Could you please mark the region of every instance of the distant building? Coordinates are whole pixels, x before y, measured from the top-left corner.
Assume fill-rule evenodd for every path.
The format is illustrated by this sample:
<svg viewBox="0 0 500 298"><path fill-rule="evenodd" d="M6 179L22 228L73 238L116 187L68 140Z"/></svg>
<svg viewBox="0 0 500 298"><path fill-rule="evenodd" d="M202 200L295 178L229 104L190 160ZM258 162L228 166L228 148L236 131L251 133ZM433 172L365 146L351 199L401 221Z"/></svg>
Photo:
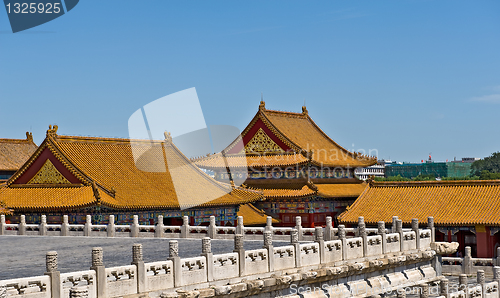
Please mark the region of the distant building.
<svg viewBox="0 0 500 298"><path fill-rule="evenodd" d="M37 149L37 145L33 141L32 133L26 132L26 139L0 139L0 183L7 181L11 177L31 156L35 151Z"/></svg>
<svg viewBox="0 0 500 298"><path fill-rule="evenodd" d="M385 165L380 163L375 165L363 168L357 168L355 171L355 176L362 180L366 180L372 176L377 177L385 177Z"/></svg>
<svg viewBox="0 0 500 298"><path fill-rule="evenodd" d="M407 178L414 178L420 175L429 175L434 174L436 178L449 177L464 177L469 176L471 169L471 162L436 162L428 161L424 163L413 163L393 164L385 166L385 177L399 176Z"/></svg>

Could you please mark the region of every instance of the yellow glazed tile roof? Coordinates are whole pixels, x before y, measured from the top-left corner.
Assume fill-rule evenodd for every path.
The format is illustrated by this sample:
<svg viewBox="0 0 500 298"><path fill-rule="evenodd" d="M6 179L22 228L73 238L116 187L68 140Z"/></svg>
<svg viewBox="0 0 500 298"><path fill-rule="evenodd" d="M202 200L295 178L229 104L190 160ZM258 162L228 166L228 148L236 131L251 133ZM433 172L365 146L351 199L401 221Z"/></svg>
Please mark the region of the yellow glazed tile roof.
<svg viewBox="0 0 500 298"><path fill-rule="evenodd" d="M453 226L487 225L492 226L500 226L500 180L490 181L427 181L419 182L415 181L401 182L374 182L366 188L359 198L343 213L339 217L339 221L343 223L356 223L359 216L363 216L366 223L375 224L379 221L392 222L392 216L398 216L404 223L410 223L412 218L418 218L419 222L426 222L428 216L433 216L436 225Z"/></svg>
<svg viewBox="0 0 500 298"><path fill-rule="evenodd" d="M275 154L251 155L227 155L224 160L222 154L218 153L213 155L195 160L194 163L201 168L210 169L221 169L226 168L226 163L231 168L244 168L248 167L253 168L257 168L265 166L270 167L276 166L280 167L285 166L290 166L299 164L306 164L308 160L304 155L291 153Z"/></svg>
<svg viewBox="0 0 500 298"><path fill-rule="evenodd" d="M289 198L296 198L303 197L312 196L316 194L316 191L312 189L307 185L304 185L302 188L298 189L283 189L285 188L277 189L262 189L263 194L266 199Z"/></svg>
<svg viewBox="0 0 500 298"><path fill-rule="evenodd" d="M325 198L331 198L352 197L358 197L363 191L366 187L368 183L360 183L356 184L346 183L339 183L335 184L315 184L318 189L318 194Z"/></svg>
<svg viewBox="0 0 500 298"><path fill-rule="evenodd" d="M244 225L265 225L266 223L267 215L261 210L257 208L251 204L244 204L246 205L241 205L239 210L237 214L239 216L243 216ZM273 218L273 220L272 218L273 223L279 223L279 221Z"/></svg>
<svg viewBox="0 0 500 298"><path fill-rule="evenodd" d="M261 192L249 189L234 188L229 185L217 182L188 161L186 157L169 141L154 142L125 139L61 136L56 134L57 128L47 131L47 137L38 150L38 155L46 146L86 187L60 187L56 188L44 187L20 187L14 183L37 157L37 152L9 181L0 194L0 200L5 200L9 208L49 208L82 206L95 203L96 195L101 204L116 208L139 209L175 209L199 206L217 206L245 204L263 199ZM131 144L137 152L145 153L135 162ZM89 189L92 185L99 190L100 196ZM176 183L173 183L172 175L175 175ZM20 199L16 200L17 195Z"/></svg>
<svg viewBox="0 0 500 298"><path fill-rule="evenodd" d="M33 141L32 134L27 132L27 139L0 139L0 170L7 171L15 171L19 169L30 157L34 153L37 148L36 144Z"/></svg>

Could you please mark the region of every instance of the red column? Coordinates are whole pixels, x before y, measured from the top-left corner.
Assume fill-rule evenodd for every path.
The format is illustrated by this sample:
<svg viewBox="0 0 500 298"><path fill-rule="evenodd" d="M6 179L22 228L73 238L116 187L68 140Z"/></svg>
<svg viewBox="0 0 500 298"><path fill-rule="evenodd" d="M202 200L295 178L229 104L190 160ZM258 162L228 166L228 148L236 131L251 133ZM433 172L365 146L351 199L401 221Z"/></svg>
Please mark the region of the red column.
<svg viewBox="0 0 500 298"><path fill-rule="evenodd" d="M314 222L314 213L309 213L309 226L310 228L314 228L315 227Z"/></svg>
<svg viewBox="0 0 500 298"><path fill-rule="evenodd" d="M476 227L475 225L476 235L476 241L477 257L480 258L486 258L491 257L493 256L489 254L490 247L489 242L489 229L488 229L483 225L477 225Z"/></svg>

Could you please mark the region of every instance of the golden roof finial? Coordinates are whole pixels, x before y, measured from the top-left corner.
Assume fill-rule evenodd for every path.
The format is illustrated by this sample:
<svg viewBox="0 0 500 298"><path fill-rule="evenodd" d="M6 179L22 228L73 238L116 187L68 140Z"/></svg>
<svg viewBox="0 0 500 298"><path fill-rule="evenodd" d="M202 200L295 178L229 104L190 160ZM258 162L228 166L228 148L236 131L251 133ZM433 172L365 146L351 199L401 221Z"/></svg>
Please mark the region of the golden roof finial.
<svg viewBox="0 0 500 298"><path fill-rule="evenodd" d="M261 100L259 105L259 109L265 109L265 101L263 99L263 93L261 93Z"/></svg>
<svg viewBox="0 0 500 298"><path fill-rule="evenodd" d="M170 142L172 141L172 137L170 132L165 131L164 133L164 137L166 142Z"/></svg>
<svg viewBox="0 0 500 298"><path fill-rule="evenodd" d="M31 132L26 132L27 141L33 142L33 137Z"/></svg>
<svg viewBox="0 0 500 298"><path fill-rule="evenodd" d="M307 109L305 105L305 99L304 101L304 105L302 107L302 112L304 115L308 115L308 113Z"/></svg>
<svg viewBox="0 0 500 298"><path fill-rule="evenodd" d="M57 136L58 125L57 127L57 125L51 126L53 125L49 125L49 128L46 133L47 137L53 137Z"/></svg>

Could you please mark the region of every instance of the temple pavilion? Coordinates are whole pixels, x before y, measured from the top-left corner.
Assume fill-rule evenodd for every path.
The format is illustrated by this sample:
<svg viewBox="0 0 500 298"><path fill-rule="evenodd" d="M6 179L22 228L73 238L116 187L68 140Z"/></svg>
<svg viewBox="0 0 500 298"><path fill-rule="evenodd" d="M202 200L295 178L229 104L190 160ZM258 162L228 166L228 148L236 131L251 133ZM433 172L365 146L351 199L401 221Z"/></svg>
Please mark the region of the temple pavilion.
<svg viewBox="0 0 500 298"><path fill-rule="evenodd" d="M264 223L266 216L262 211L249 204L263 199L261 192L251 189L245 189L216 181L190 162L177 148L168 136L162 141L151 141L110 138L67 136L57 134L58 126L50 127L43 142L12 176L0 188L0 201L5 203L6 208L13 210L14 214L9 219L13 222L19 222L19 215L25 214L27 223L38 223L42 214L46 214L48 223L60 223L63 215L69 215L70 223L84 223L86 214L91 214L93 222L106 224L110 214L115 215L115 221L119 224L127 224L131 222L134 215L138 215L140 224L154 224L159 215L163 215L165 224L180 224L182 215L190 216L191 225L208 224L210 215L215 215L217 224L222 225L234 225L238 215L244 215L247 225ZM143 153L139 158L133 157L132 146ZM175 184L172 176L177 175Z"/></svg>
<svg viewBox="0 0 500 298"><path fill-rule="evenodd" d="M266 201L256 202L256 206L280 221L282 226L295 226L295 216L301 216L303 226L325 225L327 215L335 218L361 194L367 184L354 176L354 169L376 164L377 159L354 152L350 152L331 139L312 119L304 105L301 113L285 112L266 109L265 102L261 101L257 113L235 141L219 153L195 159L194 162L201 168L212 172L215 178L220 181L244 181L243 187L261 190Z"/></svg>
<svg viewBox="0 0 500 298"><path fill-rule="evenodd" d="M497 257L496 251L500 244L500 180L482 180L478 181L466 180L464 181L421 181L383 182L369 181L369 184L360 196L349 209L339 216L339 220L342 224L349 225L357 224L359 216L363 216L366 224L376 226L378 221L383 221L387 224L391 224L393 216L397 216L403 223L409 226L413 218L418 219L420 223L425 224L428 217L433 216L436 230L436 241L459 242L459 252L465 256L465 246L471 246L472 257L486 258Z"/></svg>

